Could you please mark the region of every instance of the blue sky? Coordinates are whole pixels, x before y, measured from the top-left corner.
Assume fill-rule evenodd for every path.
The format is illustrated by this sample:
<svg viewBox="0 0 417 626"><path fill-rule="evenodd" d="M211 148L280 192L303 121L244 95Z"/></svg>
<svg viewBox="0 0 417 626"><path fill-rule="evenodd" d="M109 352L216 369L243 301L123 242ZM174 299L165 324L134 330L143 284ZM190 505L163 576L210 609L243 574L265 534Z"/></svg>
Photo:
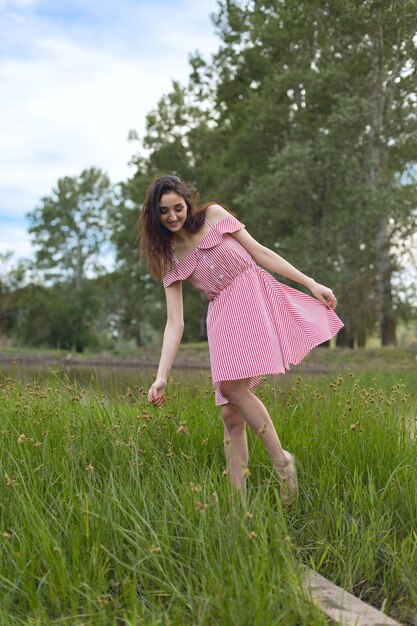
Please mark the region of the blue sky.
<svg viewBox="0 0 417 626"><path fill-rule="evenodd" d="M161 96L169 91L173 79L186 83L189 71L188 55L198 49L207 59L219 46L209 15L217 10L216 0L0 0L0 253L13 250L15 258L31 256L31 250L25 214L36 206L42 196L49 195L57 180L63 176L76 176L86 167L97 166L107 172L113 182L126 179L132 172L127 163L138 146L127 142L128 130L135 129L143 135L146 114L154 107Z"/></svg>

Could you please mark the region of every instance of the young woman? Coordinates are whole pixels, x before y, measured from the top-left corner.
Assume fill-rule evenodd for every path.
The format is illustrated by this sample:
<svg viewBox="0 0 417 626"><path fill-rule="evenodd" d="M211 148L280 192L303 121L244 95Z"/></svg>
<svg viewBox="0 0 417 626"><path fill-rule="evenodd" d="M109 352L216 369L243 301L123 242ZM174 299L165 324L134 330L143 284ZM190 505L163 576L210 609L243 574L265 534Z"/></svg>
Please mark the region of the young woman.
<svg viewBox="0 0 417 626"><path fill-rule="evenodd" d="M212 203L199 210L194 209L188 186L175 176L161 176L148 188L140 218L141 252L147 259L149 268L154 278L162 279L165 289L167 309L167 319L157 377L149 390L149 401L158 406L162 404L169 374L174 361L184 328L182 293L182 281L188 280L198 289L206 293L209 299L207 331L216 404L220 405L224 428L224 449L231 482L237 489L244 490L248 455L246 424L260 437L270 456L281 486L281 497L287 501L297 495L297 481L294 457L283 449L266 407L251 391L263 375L285 373L291 364L299 363L311 349L334 336L343 325L334 311L337 303L332 291L302 273L278 255L253 239L238 220L222 206ZM315 298L276 281L263 267L308 287Z"/></svg>

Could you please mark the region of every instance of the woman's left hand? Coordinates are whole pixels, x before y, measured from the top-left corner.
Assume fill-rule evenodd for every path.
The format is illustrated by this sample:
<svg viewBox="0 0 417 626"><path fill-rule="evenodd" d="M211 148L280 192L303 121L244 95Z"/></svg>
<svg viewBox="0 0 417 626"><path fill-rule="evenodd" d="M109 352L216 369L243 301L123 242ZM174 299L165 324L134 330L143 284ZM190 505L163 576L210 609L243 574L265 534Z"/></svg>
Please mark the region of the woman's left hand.
<svg viewBox="0 0 417 626"><path fill-rule="evenodd" d="M335 310L337 306L337 300L333 293L331 289L315 282L309 287L311 292L316 298L322 302L329 308Z"/></svg>

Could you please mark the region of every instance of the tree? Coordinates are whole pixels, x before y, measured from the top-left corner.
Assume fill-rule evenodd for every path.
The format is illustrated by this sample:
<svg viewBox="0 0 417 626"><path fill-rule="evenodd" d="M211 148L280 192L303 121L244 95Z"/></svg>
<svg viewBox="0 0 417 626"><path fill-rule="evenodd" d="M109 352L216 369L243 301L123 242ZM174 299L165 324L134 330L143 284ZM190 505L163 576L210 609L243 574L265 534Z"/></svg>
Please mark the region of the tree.
<svg viewBox="0 0 417 626"><path fill-rule="evenodd" d="M108 177L99 169L91 168L81 172L80 177L65 177L58 180L57 185L50 196L42 198L40 206L27 215L30 225L29 231L33 236L33 242L37 248L36 261L38 268L46 270L45 275L51 279L69 279L76 289L80 289L89 271L96 273L102 269L100 255L108 248L109 234L107 223L107 213L114 203L114 191Z"/></svg>
<svg viewBox="0 0 417 626"><path fill-rule="evenodd" d="M20 260L16 262L13 261L13 253L10 251L5 253L0 253L0 339L3 337L9 337L15 327L18 315L16 300L16 293L24 284L26 280L27 268L27 262Z"/></svg>
<svg viewBox="0 0 417 626"><path fill-rule="evenodd" d="M139 180L143 182L147 179L138 177L136 180L122 186L122 194L125 198L112 213L111 221L113 233L112 240L116 249L116 269L114 273L100 280L104 284L110 279L112 283L112 297L115 301L113 311L117 313L118 329L125 338L133 338L138 346L148 342L156 331L160 333L165 321L165 311L162 284L153 280L144 265L139 262L139 254L137 232L137 223L141 208L141 203L146 189L140 189ZM184 293L186 325L183 338L190 341L205 339L205 316L207 301L201 295L185 286ZM137 198L135 203L131 197Z"/></svg>
<svg viewBox="0 0 417 626"><path fill-rule="evenodd" d="M93 347L98 347L100 339L96 327L96 321L100 308L100 303L92 281L85 281L74 299L74 289L71 283L57 283L52 286L46 287L42 285L29 284L17 290L14 295L17 314L17 318L13 330L13 336L20 342L26 345L40 346L82 351L86 345Z"/></svg>
<svg viewBox="0 0 417 626"><path fill-rule="evenodd" d="M108 177L99 169L91 168L81 172L80 177L66 177L59 179L55 188L50 196L42 198L40 206L28 214L30 225L29 231L33 236L33 241L36 247L36 265L55 286L53 307L58 325L50 318L51 342L65 347L74 346L79 352L83 351L86 340L92 336L90 330L90 314L93 307L86 285L88 278L103 270L101 256L109 250L110 234L108 223L108 213L115 202L115 192ZM65 298L60 297L65 292Z"/></svg>
<svg viewBox="0 0 417 626"><path fill-rule="evenodd" d="M120 187L122 200L112 212L112 240L116 248L117 272L119 279L125 283L124 302L126 311L130 311L137 324L130 327L130 332L136 332L136 340L139 345L143 340L139 329L147 325L161 330L164 320L164 311L161 305L163 298L161 285L152 280L145 266L139 262L137 231L137 224L146 190L152 178L168 172L177 175L192 184L204 176L204 168L199 166L204 165L209 136L212 131L209 124L212 112L207 108L207 101L201 104L202 89L185 89L174 81L172 93L160 100L155 110L150 112L147 117L147 131L142 145L150 154L145 158L140 152L132 158L138 169L134 176ZM189 341L206 339L205 319L208 300L200 294L185 287L184 316L186 320L184 339ZM137 140L137 135L132 131L130 135L131 140ZM129 333L129 325L125 323L123 328Z"/></svg>
<svg viewBox="0 0 417 626"><path fill-rule="evenodd" d="M157 110L148 116L144 143L149 155L137 157L138 172L128 184L133 193L158 173L175 172L205 191L205 199L217 199L236 209L252 233L262 242L274 248L306 272L331 285L340 297L340 313L346 324L338 343L363 345L367 335L379 324L382 345L395 343L396 312L401 309L404 291L393 278L401 268L400 242L417 231L415 212L417 189L415 178L417 123L415 89L416 33L417 0L388 1L372 0L300 0L222 0L214 20L221 42L209 63L197 55L192 56L190 81L185 89L178 86L158 103Z"/></svg>
<svg viewBox="0 0 417 626"><path fill-rule="evenodd" d="M211 73L217 75L216 107L219 112L216 131L223 140L217 160L227 167L227 176L223 176L224 195L243 208L243 217L263 241L289 251L294 262L308 271L315 261L320 269L320 276L333 275L344 304L343 311L347 324L345 335L361 343L378 316L382 344L395 343L395 313L401 292L395 292L392 279L401 264L398 246L398 232L410 234L416 223L413 213L417 197L415 180L404 179L415 163L417 127L415 81L417 3L413 0L382 2L378 0L311 2L229 1L220 3L215 22L223 43L213 59ZM358 304L365 293L368 303L366 317ZM208 71L199 70L204 79Z"/></svg>
<svg viewBox="0 0 417 626"><path fill-rule="evenodd" d="M151 327L156 323L162 324L158 311L158 305L161 301L161 291L151 278L147 270L139 261L137 223L139 212L139 208L131 198L131 190L127 184L121 184L120 201L113 209L109 217L112 232L111 239L116 251L116 267L113 273L102 278L100 282L102 289L111 280L113 315L117 321L118 332L126 338L134 339L138 347L142 346L147 340L146 326Z"/></svg>

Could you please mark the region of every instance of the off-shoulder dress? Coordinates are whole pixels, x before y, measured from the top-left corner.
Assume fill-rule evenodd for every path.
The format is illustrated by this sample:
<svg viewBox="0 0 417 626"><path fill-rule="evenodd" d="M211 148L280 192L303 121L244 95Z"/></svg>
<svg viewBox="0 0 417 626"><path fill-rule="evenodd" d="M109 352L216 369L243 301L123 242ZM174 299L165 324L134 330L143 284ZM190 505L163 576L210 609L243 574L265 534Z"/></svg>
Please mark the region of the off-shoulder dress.
<svg viewBox="0 0 417 626"><path fill-rule="evenodd" d="M279 282L270 274L258 265L244 247L230 234L243 229L244 225L231 214L213 226L206 218L210 230L198 245L182 260L174 259L173 267L164 274L163 283L165 288L176 281L188 280L198 289L208 296L207 332L216 405L221 405L229 402L219 391L219 382L229 380L250 379L250 387L256 386L264 375L278 375L289 370L291 364L298 364L313 348L335 336L343 324L334 311L315 298Z"/></svg>

